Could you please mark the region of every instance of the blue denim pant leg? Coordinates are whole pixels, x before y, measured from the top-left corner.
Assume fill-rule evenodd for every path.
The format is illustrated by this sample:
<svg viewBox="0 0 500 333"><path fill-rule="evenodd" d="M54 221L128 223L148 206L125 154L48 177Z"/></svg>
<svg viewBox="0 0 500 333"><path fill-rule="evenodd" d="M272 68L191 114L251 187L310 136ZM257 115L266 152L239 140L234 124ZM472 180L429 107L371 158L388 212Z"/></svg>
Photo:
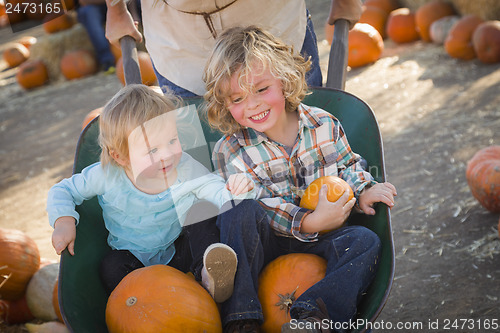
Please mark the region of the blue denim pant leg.
<svg viewBox="0 0 500 333"><path fill-rule="evenodd" d="M313 23L307 10L307 22L306 33L302 48L300 52L306 59L311 57L311 69L306 74L306 80L309 86L314 87L321 87L323 78L320 66L319 58L319 54L316 35L315 35Z"/></svg>
<svg viewBox="0 0 500 333"><path fill-rule="evenodd" d="M280 254L276 246L275 235L269 224L267 214L256 200L242 200L231 209L219 215L218 224L220 231L221 242L225 243L234 249L238 256L238 263L233 294L230 299L223 303L221 307L221 316L223 325L235 320L252 319L263 321L262 309L258 297L258 276L262 268L269 262Z"/></svg>
<svg viewBox="0 0 500 333"><path fill-rule="evenodd" d="M193 97L198 97L198 95L173 83L160 74L155 67L153 59L151 59L152 61L154 71L157 78L159 87L161 88L164 93L165 93L167 89L172 93L182 98Z"/></svg>
<svg viewBox="0 0 500 333"><path fill-rule="evenodd" d="M98 62L102 65L111 65L115 64L115 59L111 51L109 43L105 36L104 24L106 17L106 4L102 4L98 5L89 5L77 8L78 21L84 26L95 49Z"/></svg>
<svg viewBox="0 0 500 333"><path fill-rule="evenodd" d="M296 248L302 252L313 253L323 257L327 260L327 269L325 278L314 285L301 295L292 306L290 311L291 317L296 319L307 313L318 309L317 300L320 299L325 303L330 320L334 322L347 322L355 316L357 309L357 304L375 276L378 266L381 245L378 236L370 230L361 226L347 226L321 236L318 242L299 244Z"/></svg>

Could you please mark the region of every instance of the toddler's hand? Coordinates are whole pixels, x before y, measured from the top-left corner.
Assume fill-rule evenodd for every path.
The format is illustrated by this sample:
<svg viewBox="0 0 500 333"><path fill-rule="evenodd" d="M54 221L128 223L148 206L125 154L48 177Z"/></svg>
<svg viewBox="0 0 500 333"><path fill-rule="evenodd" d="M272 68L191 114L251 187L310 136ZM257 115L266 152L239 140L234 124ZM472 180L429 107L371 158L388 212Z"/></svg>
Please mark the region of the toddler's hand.
<svg viewBox="0 0 500 333"><path fill-rule="evenodd" d="M230 175L226 184L226 188L231 192L233 196L237 196L244 193L251 191L254 187L254 184L252 180L247 177L243 174L234 174Z"/></svg>
<svg viewBox="0 0 500 333"><path fill-rule="evenodd" d="M374 215L375 213L373 206L375 203L380 202L384 203L391 208L395 205L394 198L397 194L396 188L389 182L384 183L379 183L367 189L363 190L359 196L359 207L365 214L370 215Z"/></svg>
<svg viewBox="0 0 500 333"><path fill-rule="evenodd" d="M54 230L52 236L52 244L57 254L60 255L63 250L67 247L70 254L74 256L74 243L76 236L76 229L75 220L73 217L65 216L57 219L54 226Z"/></svg>

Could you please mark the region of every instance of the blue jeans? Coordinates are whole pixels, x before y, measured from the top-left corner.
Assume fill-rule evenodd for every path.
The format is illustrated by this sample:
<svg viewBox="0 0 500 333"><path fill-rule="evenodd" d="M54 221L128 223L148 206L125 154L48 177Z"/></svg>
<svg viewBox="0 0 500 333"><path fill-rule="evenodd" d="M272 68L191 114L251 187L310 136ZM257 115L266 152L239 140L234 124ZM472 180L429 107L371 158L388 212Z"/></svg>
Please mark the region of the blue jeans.
<svg viewBox="0 0 500 333"><path fill-rule="evenodd" d="M90 5L79 7L77 10L78 21L84 26L88 34L92 44L96 52L97 59L100 64L105 67L108 67L115 64L115 59L111 51L109 43L105 36L104 24L106 17L106 4L101 4L99 5Z"/></svg>
<svg viewBox="0 0 500 333"><path fill-rule="evenodd" d="M327 307L329 319L335 322L347 322L355 316L358 302L375 276L380 248L380 241L377 235L365 227L357 226L347 226L320 236L318 242L303 242L296 239L276 235L269 224L267 214L256 200L243 200L233 208L220 215L217 223L220 230L221 241L234 249L238 256L238 264L233 295L221 306L221 317L224 325L231 321L245 319L255 319L263 322L262 310L258 297L258 275L267 264L279 256L290 253L310 253L318 255L327 260L326 276L298 297L290 309L291 318L295 320L319 309L317 300L321 299Z"/></svg>
<svg viewBox="0 0 500 333"><path fill-rule="evenodd" d="M309 86L314 87L322 87L322 75L319 60L318 48L317 43L317 39L315 34L312 20L310 18L308 10L307 12L308 17L307 22L306 33L301 52L300 52L306 59L310 57L312 62L310 71L306 75L306 80ZM197 97L198 95L188 90L178 86L161 75L154 66L154 62L152 58L154 70L160 87L169 87L170 91L181 97Z"/></svg>

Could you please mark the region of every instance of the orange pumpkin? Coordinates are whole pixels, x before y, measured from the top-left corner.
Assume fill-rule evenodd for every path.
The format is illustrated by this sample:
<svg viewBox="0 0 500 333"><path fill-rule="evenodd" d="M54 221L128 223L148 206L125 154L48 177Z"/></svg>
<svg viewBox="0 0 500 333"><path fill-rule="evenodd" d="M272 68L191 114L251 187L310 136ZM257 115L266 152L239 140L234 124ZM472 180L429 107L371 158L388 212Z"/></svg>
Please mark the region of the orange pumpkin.
<svg viewBox="0 0 500 333"><path fill-rule="evenodd" d="M29 308L27 304L26 297L24 296L19 299L12 301L4 300L0 299L0 323L4 322L9 325L24 323L29 321L35 319Z"/></svg>
<svg viewBox="0 0 500 333"><path fill-rule="evenodd" d="M323 176L313 181L307 188L304 193L302 197L299 206L305 208L314 210L319 202L319 191L323 185L327 185L328 189L327 193L327 197L330 202L335 202L343 195L345 191L349 191L349 200L353 198L354 196L352 189L347 182L340 178L336 176Z"/></svg>
<svg viewBox="0 0 500 333"><path fill-rule="evenodd" d="M385 36L385 28L388 16L387 12L382 9L378 7L370 6L363 6L363 11L358 23L366 23L374 27L380 34L383 39Z"/></svg>
<svg viewBox="0 0 500 333"><path fill-rule="evenodd" d="M18 66L24 62L29 58L30 52L23 44L15 42L11 44L7 47L3 53L3 58L9 67L14 67Z"/></svg>
<svg viewBox="0 0 500 333"><path fill-rule="evenodd" d="M106 308L106 323L110 333L141 332L221 332L222 328L219 313L216 303L204 288L196 281L173 267L162 265L154 265L133 271L124 278L110 295Z"/></svg>
<svg viewBox="0 0 500 333"><path fill-rule="evenodd" d="M415 13L415 20L419 34L422 40L427 42L431 42L430 31L430 27L433 22L443 17L456 14L455 13L454 7L449 3L442 0L433 0L418 8Z"/></svg>
<svg viewBox="0 0 500 333"><path fill-rule="evenodd" d="M493 21L487 21L479 25L474 32L472 38L473 46L478 58L481 62L489 64L492 63L496 63L500 62L500 21L495 20Z"/></svg>
<svg viewBox="0 0 500 333"><path fill-rule="evenodd" d="M27 287L28 283L31 278L39 268L40 264L40 256L38 248L34 240L21 231L17 230L0 228L0 283L1 287L0 292L1 298L5 300L16 300L21 298L24 294Z"/></svg>
<svg viewBox="0 0 500 333"><path fill-rule="evenodd" d="M57 317L60 322L64 322L61 312L59 304L58 293L58 281L57 279L54 285L52 296L52 303Z"/></svg>
<svg viewBox="0 0 500 333"><path fill-rule="evenodd" d="M151 59L148 53L143 51L138 51L137 53L142 82L143 84L148 85L154 85L157 79L156 78L153 67ZM116 64L116 74L121 83L125 86L125 81L123 65L123 60L121 56Z"/></svg>
<svg viewBox="0 0 500 333"><path fill-rule="evenodd" d="M99 107L101 108L97 108L89 112L83 120L81 130L84 130L89 123L95 118L101 114L102 112L103 107Z"/></svg>
<svg viewBox="0 0 500 333"><path fill-rule="evenodd" d="M383 40L377 30L368 24L364 23L358 23L349 31L348 38L348 65L353 68L363 66L374 62L378 60L383 52L384 46Z"/></svg>
<svg viewBox="0 0 500 333"><path fill-rule="evenodd" d="M466 178L470 189L473 195L484 208L494 213L500 213L500 146L489 146L478 151L467 164L466 173Z"/></svg>
<svg viewBox="0 0 500 333"><path fill-rule="evenodd" d="M465 15L453 25L449 32L448 36L445 41L444 46L447 53L452 57L464 60L470 60L475 58L476 56L472 42L472 35L475 30L483 21L481 18L473 14Z"/></svg>
<svg viewBox="0 0 500 333"><path fill-rule="evenodd" d="M37 38L32 36L23 36L17 41L26 47L29 50L31 46L37 42Z"/></svg>
<svg viewBox="0 0 500 333"><path fill-rule="evenodd" d="M392 40L397 43L406 43L415 41L420 38L416 27L415 18L415 14L411 12L409 8L400 8L391 12L388 18L386 29L388 37Z"/></svg>
<svg viewBox="0 0 500 333"><path fill-rule="evenodd" d="M19 85L25 89L30 89L44 85L49 79L47 69L45 65L42 60L28 60L20 66L16 75L16 79Z"/></svg>
<svg viewBox="0 0 500 333"><path fill-rule="evenodd" d="M334 29L334 25L331 25L327 23L329 22L325 22L324 28L325 40L329 43L327 44L331 45L333 39Z"/></svg>
<svg viewBox="0 0 500 333"><path fill-rule="evenodd" d="M70 14L64 13L62 14L50 14L46 15L43 21L43 27L45 31L49 34L55 33L61 31L69 29L76 23L73 18Z"/></svg>
<svg viewBox="0 0 500 333"><path fill-rule="evenodd" d="M48 6L46 5L47 1L37 0L23 0L23 2L28 4L25 14L29 20L38 20L36 21L42 20L47 14L47 8Z"/></svg>
<svg viewBox="0 0 500 333"><path fill-rule="evenodd" d="M289 313L290 308L295 300L304 292L316 283L325 277L326 269L326 259L313 254L295 253L281 256L269 263L262 271L259 276L259 281L258 296L262 307L264 318L264 322L261 328L264 332L280 332L283 324L291 320Z"/></svg>
<svg viewBox="0 0 500 333"><path fill-rule="evenodd" d="M69 80L75 79L90 75L96 73L98 68L96 59L89 51L85 50L74 50L66 53L62 58L60 64L61 71L65 77Z"/></svg>
<svg viewBox="0 0 500 333"><path fill-rule="evenodd" d="M386 12L387 15L392 11L400 7L397 0L366 0L364 3L365 6L370 6L377 7L381 9Z"/></svg>

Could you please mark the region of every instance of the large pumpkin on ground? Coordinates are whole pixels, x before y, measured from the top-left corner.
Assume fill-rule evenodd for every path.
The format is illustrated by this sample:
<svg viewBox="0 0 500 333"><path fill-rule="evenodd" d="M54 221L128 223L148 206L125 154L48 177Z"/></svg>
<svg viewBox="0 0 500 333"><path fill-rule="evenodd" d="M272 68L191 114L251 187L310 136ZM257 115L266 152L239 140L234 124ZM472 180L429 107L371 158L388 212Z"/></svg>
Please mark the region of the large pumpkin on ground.
<svg viewBox="0 0 500 333"><path fill-rule="evenodd" d="M415 14L415 20L417 27L419 33L422 40L427 42L431 42L430 31L430 27L433 22L443 17L456 14L455 13L454 7L448 2L441 0L434 0L425 4L418 8Z"/></svg>
<svg viewBox="0 0 500 333"><path fill-rule="evenodd" d="M82 123L81 131L82 129L83 131L86 127L91 121L102 113L103 107L99 107L89 112L85 117Z"/></svg>
<svg viewBox="0 0 500 333"><path fill-rule="evenodd" d="M24 294L27 287L28 283L31 278L39 268L40 264L40 256L38 248L34 240L19 230L7 229L0 228L0 297L5 300L16 300L21 298Z"/></svg>
<svg viewBox="0 0 500 333"><path fill-rule="evenodd" d="M261 329L266 333L280 332L283 324L291 320L289 313L290 308L295 300L308 289L316 283L325 277L327 263L325 259L313 254L297 253L280 256L268 264L262 271L259 276L259 283L258 296L262 307L264 318L264 322Z"/></svg>
<svg viewBox="0 0 500 333"><path fill-rule="evenodd" d="M496 63L500 62L500 21L496 20L494 21L487 21L479 25L474 32L472 38L473 46L479 60L484 63Z"/></svg>
<svg viewBox="0 0 500 333"><path fill-rule="evenodd" d="M365 23L358 23L349 31L348 38L348 65L351 67L360 67L377 61L381 56L384 46L383 39L376 29L370 25Z"/></svg>
<svg viewBox="0 0 500 333"><path fill-rule="evenodd" d="M29 58L30 54L29 50L23 44L19 43L12 43L4 50L3 54L3 58L9 67L14 67L18 66L24 62Z"/></svg>
<svg viewBox="0 0 500 333"><path fill-rule="evenodd" d="M186 332L222 332L220 317L216 303L208 293L198 282L172 267L164 265L155 265L135 270L130 273L122 280L109 297L106 309L106 323L110 333L143 332L159 333Z"/></svg>
<svg viewBox="0 0 500 333"><path fill-rule="evenodd" d="M85 50L74 50L66 53L62 58L60 64L61 71L65 77L69 80L75 79L83 77L94 74L98 70L97 62L95 58L89 51Z"/></svg>
<svg viewBox="0 0 500 333"><path fill-rule="evenodd" d="M44 17L43 23L43 27L46 33L50 34L69 29L76 23L73 18L70 14L64 13L62 14L49 14Z"/></svg>
<svg viewBox="0 0 500 333"><path fill-rule="evenodd" d="M143 84L148 85L152 85L156 83L156 78L153 67L151 59L148 53L143 51L138 51L137 53L142 82ZM121 56L116 63L116 74L121 83L125 86L125 79L123 65L123 59Z"/></svg>
<svg viewBox="0 0 500 333"><path fill-rule="evenodd" d="M13 301L9 301L0 299L0 323L4 322L9 325L12 325L27 322L35 318L31 312L27 304L26 297L21 298Z"/></svg>
<svg viewBox="0 0 500 333"><path fill-rule="evenodd" d="M26 89L30 89L44 85L49 79L48 74L47 68L42 60L28 60L19 66L18 72L16 74L16 79L19 85Z"/></svg>
<svg viewBox="0 0 500 333"><path fill-rule="evenodd" d="M56 319L57 317L52 300L54 285L57 279L59 271L59 263L51 263L53 264L48 264L42 267L33 275L28 284L26 291L26 298L29 309L34 316L40 320L49 321Z"/></svg>
<svg viewBox="0 0 500 333"><path fill-rule="evenodd" d="M474 197L478 200L480 204L488 210L494 213L500 213L500 146L489 146L478 151L467 164L466 173L466 178L470 189Z"/></svg>
<svg viewBox="0 0 500 333"><path fill-rule="evenodd" d="M385 29L388 16L387 12L382 9L378 7L370 6L363 6L363 10L360 18L358 23L366 23L374 27L380 34L383 39L385 36Z"/></svg>
<svg viewBox="0 0 500 333"><path fill-rule="evenodd" d="M370 6L377 7L385 11L387 15L392 11L398 8L399 6L398 1L396 0L365 0L364 3L365 6Z"/></svg>
<svg viewBox="0 0 500 333"><path fill-rule="evenodd" d="M472 42L472 36L475 30L483 21L481 18L473 14L469 14L457 21L450 30L444 44L446 52L452 57L464 60L470 60L476 57Z"/></svg>
<svg viewBox="0 0 500 333"><path fill-rule="evenodd" d="M390 13L388 18L386 28L387 32L387 36L392 40L397 43L404 43L416 41L420 38L416 27L415 18L415 14L407 8L400 8L395 10Z"/></svg>

